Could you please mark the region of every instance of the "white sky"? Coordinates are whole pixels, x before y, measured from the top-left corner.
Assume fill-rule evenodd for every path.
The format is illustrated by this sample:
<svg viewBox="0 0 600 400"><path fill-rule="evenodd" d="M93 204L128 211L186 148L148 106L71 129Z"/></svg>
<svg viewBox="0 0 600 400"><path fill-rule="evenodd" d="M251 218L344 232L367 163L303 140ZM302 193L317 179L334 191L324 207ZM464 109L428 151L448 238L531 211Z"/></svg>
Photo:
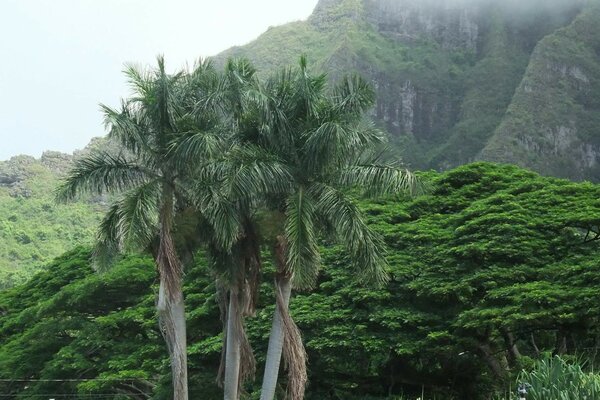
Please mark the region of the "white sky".
<svg viewBox="0 0 600 400"><path fill-rule="evenodd" d="M257 37L270 26L307 18L318 0L219 0L215 1L195 0L0 0L0 161L18 154L40 155L44 150L56 150L68 152L84 147L92 137L104 135L98 103L118 106L120 97L127 97L128 91L122 71L124 63L154 64L156 54L165 54L168 69L175 69L202 57L213 55L234 45L242 45Z"/></svg>

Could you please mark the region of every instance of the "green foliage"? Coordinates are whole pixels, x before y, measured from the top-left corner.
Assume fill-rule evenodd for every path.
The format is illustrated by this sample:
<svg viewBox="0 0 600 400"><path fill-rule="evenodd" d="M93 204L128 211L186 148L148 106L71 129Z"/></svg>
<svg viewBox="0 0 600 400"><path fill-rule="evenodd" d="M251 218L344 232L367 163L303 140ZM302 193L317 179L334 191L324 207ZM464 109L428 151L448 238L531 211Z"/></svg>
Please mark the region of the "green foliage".
<svg viewBox="0 0 600 400"><path fill-rule="evenodd" d="M580 363L574 362L569 362L560 357L547 357L536 362L534 369L528 372L525 371L519 375L519 381L528 383L528 393L527 398L533 400L567 400L596 399L600 394L600 375L592 372L585 372Z"/></svg>
<svg viewBox="0 0 600 400"><path fill-rule="evenodd" d="M70 166L70 156L60 155L67 159L46 155L40 160L22 156L13 158L9 161L0 162L0 176L7 174L11 182L0 186L0 290L24 281L47 262L70 249L76 244L90 243L102 208L101 204L82 201L68 206L55 204L53 200L53 191L57 184L61 173Z"/></svg>
<svg viewBox="0 0 600 400"><path fill-rule="evenodd" d="M157 370L164 361L164 350L157 344L160 334L155 327L152 295L149 288L155 278L154 268L150 259L131 256L126 258L108 273L99 275L93 272L90 265L90 251L80 248L66 254L49 265L46 272L38 273L24 286L6 291L0 295L0 307L3 311L0 332L3 344L0 353L0 375L26 381L0 382L0 392L7 394L21 393L19 399L38 398L40 394L55 393L102 393L109 388L113 390L130 385L143 387L143 380L154 378L147 373ZM102 379L88 381L87 378Z"/></svg>

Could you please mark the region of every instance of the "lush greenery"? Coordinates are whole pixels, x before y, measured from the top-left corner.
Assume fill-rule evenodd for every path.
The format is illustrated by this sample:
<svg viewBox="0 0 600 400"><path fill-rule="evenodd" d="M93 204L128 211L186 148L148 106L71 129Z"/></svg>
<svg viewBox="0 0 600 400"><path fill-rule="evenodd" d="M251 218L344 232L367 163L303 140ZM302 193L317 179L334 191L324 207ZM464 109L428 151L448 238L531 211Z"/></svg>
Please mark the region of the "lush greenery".
<svg viewBox="0 0 600 400"><path fill-rule="evenodd" d="M584 371L581 364L573 361L569 362L560 357L556 356L541 359L536 364L532 371L525 371L519 376L519 380L525 385L529 399L536 400L561 399L567 400L590 399L594 399L600 396L600 377L597 373Z"/></svg>
<svg viewBox="0 0 600 400"><path fill-rule="evenodd" d="M57 257L77 244L90 243L102 208L101 203L80 202L69 206L55 205L53 192L61 176L71 165L71 156L47 151L39 160L26 156L17 156L8 161L0 162L0 290L25 280L52 258Z"/></svg>
<svg viewBox="0 0 600 400"><path fill-rule="evenodd" d="M544 177L512 166L477 163L443 173L423 173L428 192L414 199L391 199L358 203L369 216L370 226L382 233L389 247L388 255L390 282L384 289L367 288L358 280L344 250L323 242L324 266L314 291L296 294L289 306L304 336L309 360L308 399L383 399L403 395L416 399L424 389L427 398L486 398L493 389L505 394L521 369L531 370L535 359L550 351L559 354L596 354L600 309L599 261L600 187L589 183L576 183ZM0 294L0 361L1 391L20 399L35 399L38 394L109 394L108 398L170 398L167 352L155 321L154 299L158 281L151 258L127 255L110 271L99 275L90 268L90 251L80 248L56 260L28 283ZM190 397L201 393L204 399L219 399L223 395L215 383L222 344L222 332L213 274L200 254L185 276L190 368ZM276 269L266 259L264 265L257 315L247 321L248 334L261 366L265 355L272 313L272 284ZM245 385L252 398L259 385Z"/></svg>
<svg viewBox="0 0 600 400"><path fill-rule="evenodd" d="M498 2L481 12L468 9L478 32L476 50L458 40L452 27L438 27L447 32L446 39L430 35L417 23L406 26L395 20L393 9L385 16L375 7L376 3L353 0L322 0L309 20L270 28L256 40L245 46L232 48L215 59L223 64L228 56L245 56L251 59L262 74L266 75L281 66L295 64L300 54L306 54L312 65L331 72L332 78L339 78L337 71L357 70L377 85L376 121L391 133L405 162L414 168L446 168L474 160L485 147L484 159L517 163L549 175L597 180L599 175L598 105L600 78L596 55L599 50L597 19L600 11L595 0L582 12L582 1L556 0L551 8L544 1L508 2L521 4L505 8ZM0 164L0 287L10 286L25 279L46 262L68 250L76 243L89 241L96 225L98 207L81 203L67 207L52 204L51 193L61 173L68 169L70 157L49 152L40 160L20 156ZM403 102L415 105L405 110ZM413 116L410 122L404 114Z"/></svg>

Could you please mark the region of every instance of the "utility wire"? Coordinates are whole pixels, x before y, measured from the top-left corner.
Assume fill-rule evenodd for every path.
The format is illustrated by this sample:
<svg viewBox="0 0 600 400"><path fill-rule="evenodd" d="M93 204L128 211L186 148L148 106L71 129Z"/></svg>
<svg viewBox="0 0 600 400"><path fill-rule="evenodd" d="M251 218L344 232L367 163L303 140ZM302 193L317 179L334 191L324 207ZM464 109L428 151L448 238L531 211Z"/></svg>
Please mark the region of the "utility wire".
<svg viewBox="0 0 600 400"><path fill-rule="evenodd" d="M0 382L75 382L98 381L132 381L139 380L145 378L97 378L65 379L37 379L31 378L33 379L0 379Z"/></svg>

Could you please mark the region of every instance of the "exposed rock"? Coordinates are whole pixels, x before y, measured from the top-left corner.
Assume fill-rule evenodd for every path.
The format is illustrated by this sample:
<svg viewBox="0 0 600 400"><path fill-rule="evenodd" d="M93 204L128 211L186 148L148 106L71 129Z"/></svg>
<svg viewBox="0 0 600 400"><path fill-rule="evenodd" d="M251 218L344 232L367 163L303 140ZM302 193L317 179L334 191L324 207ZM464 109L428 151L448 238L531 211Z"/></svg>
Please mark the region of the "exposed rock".
<svg viewBox="0 0 600 400"><path fill-rule="evenodd" d="M481 154L482 159L511 162L548 174L575 179L585 179L600 180L597 164L600 141L600 104L597 97L600 92L600 67L596 53L600 45L600 4L594 3L568 26L546 37L539 42L532 56L521 85L516 91L510 110ZM532 151L537 156L531 157Z"/></svg>
<svg viewBox="0 0 600 400"><path fill-rule="evenodd" d="M45 151L42 155L40 160L42 165L43 165L53 172L62 175L68 171L72 164L73 156L68 154L63 153L54 151Z"/></svg>
<svg viewBox="0 0 600 400"><path fill-rule="evenodd" d="M479 30L479 26L476 20L476 8L466 3L453 3L441 1L386 0L365 0L365 7L368 20L384 35L405 43L416 43L420 40L426 40L433 39L445 48L462 48L476 52Z"/></svg>

